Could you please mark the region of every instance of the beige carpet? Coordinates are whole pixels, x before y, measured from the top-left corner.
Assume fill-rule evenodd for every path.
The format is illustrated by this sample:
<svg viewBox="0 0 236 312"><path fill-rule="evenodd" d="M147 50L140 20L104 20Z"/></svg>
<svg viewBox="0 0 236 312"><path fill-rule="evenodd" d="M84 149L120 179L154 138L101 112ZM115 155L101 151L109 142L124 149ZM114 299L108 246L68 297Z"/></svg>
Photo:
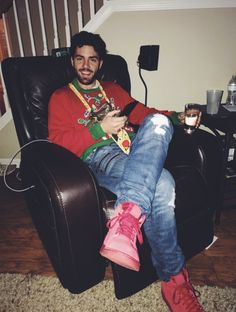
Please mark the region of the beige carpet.
<svg viewBox="0 0 236 312"><path fill-rule="evenodd" d="M103 312L164 312L168 311L160 295L160 283L155 283L136 294L126 299L118 300L114 297L113 281L104 281L91 289L79 295L75 295L70 293L61 287L57 278L16 274L0 274L0 312L92 312L94 311ZM236 289L231 288L203 287L195 287L201 294L200 300L207 312L236 312Z"/></svg>

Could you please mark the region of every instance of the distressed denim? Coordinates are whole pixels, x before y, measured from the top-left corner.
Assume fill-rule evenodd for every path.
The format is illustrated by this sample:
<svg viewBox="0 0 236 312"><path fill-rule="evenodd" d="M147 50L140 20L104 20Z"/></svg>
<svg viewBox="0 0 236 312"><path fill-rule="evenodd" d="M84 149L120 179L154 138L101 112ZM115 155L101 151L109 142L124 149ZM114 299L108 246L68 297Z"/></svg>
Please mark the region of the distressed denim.
<svg viewBox="0 0 236 312"><path fill-rule="evenodd" d="M139 129L132 142L131 150L129 155L124 154L115 143L97 149L89 155L86 161L96 177L100 185L108 189L117 195L117 199L115 207L121 203L127 201L135 203L141 208L142 212L146 216L146 220L143 225L145 233L151 248L151 253L153 264L160 279L168 281L172 275L175 275L180 272L184 265L184 257L180 248L177 243L177 238L175 216L174 212L175 204L175 183L173 178L169 172L163 167L167 154L169 143L172 137L173 129L171 122L166 116L159 114L154 114L146 117Z"/></svg>

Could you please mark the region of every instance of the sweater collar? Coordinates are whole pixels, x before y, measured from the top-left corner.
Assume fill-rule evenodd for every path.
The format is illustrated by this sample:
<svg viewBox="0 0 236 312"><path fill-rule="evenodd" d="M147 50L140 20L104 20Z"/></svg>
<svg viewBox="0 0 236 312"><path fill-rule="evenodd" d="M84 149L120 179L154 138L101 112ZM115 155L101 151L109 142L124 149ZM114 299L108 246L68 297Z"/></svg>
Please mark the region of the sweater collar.
<svg viewBox="0 0 236 312"><path fill-rule="evenodd" d="M87 89L81 88L81 87L78 82L78 79L76 78L74 79L73 79L72 83L76 89L80 92L84 93L88 93L98 91L100 90L99 85L98 79L97 81L96 79L96 83L95 87L91 88L92 89Z"/></svg>

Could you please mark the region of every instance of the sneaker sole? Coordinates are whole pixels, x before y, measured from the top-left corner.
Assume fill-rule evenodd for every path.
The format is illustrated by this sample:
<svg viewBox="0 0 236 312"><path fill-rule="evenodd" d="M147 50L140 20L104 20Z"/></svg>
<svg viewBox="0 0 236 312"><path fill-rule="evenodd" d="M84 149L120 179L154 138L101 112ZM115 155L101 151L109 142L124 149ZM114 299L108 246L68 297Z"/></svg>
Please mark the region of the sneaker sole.
<svg viewBox="0 0 236 312"><path fill-rule="evenodd" d="M104 257L117 264L128 269L130 269L138 272L140 269L140 263L134 259L124 253L120 252L116 250L110 249L107 248L103 245L100 251L100 254Z"/></svg>
<svg viewBox="0 0 236 312"><path fill-rule="evenodd" d="M169 303L165 297L165 296L162 290L161 291L161 292L163 299L168 307L170 311L170 312L174 312L173 311Z"/></svg>

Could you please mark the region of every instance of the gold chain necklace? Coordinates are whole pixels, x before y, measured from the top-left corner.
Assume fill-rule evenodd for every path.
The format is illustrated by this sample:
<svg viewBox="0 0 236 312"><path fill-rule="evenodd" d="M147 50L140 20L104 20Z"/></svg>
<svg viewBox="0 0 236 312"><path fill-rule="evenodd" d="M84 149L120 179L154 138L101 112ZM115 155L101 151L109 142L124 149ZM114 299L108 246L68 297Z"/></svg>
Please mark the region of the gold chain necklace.
<svg viewBox="0 0 236 312"><path fill-rule="evenodd" d="M90 112L91 110L91 108L88 103L83 96L78 90L72 83L69 83L68 85L71 90L77 95L87 110L88 111ZM103 88L99 82L100 81L96 80L96 84L97 84L100 91L105 99L107 103L110 103L110 101L107 96Z"/></svg>

